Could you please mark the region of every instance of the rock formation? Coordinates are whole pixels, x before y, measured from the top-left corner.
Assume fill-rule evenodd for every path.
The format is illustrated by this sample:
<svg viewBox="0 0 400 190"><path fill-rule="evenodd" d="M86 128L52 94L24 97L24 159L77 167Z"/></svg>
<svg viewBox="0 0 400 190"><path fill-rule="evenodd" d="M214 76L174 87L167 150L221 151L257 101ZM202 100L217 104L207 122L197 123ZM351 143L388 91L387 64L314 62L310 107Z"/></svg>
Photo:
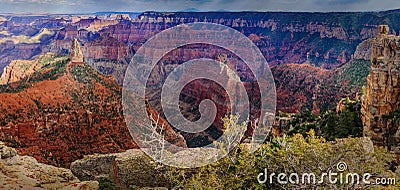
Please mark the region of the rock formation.
<svg viewBox="0 0 400 190"><path fill-rule="evenodd" d="M80 42L75 38L72 42L71 46L70 55L71 62L74 64L80 64L84 63L83 53L82 51Z"/></svg>
<svg viewBox="0 0 400 190"><path fill-rule="evenodd" d="M5 146L3 142L0 142L0 189L63 189L86 190L93 190L98 189L98 181L81 181L72 174L71 170L63 168L59 168L52 166L39 163L32 157L18 155L15 149Z"/></svg>
<svg viewBox="0 0 400 190"><path fill-rule="evenodd" d="M390 147L397 144L396 141L399 142L400 138L398 127L399 125L389 116L400 107L400 37L388 34L390 29L387 25L379 26L379 32L377 38L373 39L372 43L371 64L371 70L367 79L367 85L365 94L362 99L362 119L364 127L364 135L370 137L376 144Z"/></svg>
<svg viewBox="0 0 400 190"><path fill-rule="evenodd" d="M41 53L42 53L43 47L42 45L38 44L14 44L11 42L0 43L0 72L4 71L3 70L11 61L16 60L28 60L37 55Z"/></svg>

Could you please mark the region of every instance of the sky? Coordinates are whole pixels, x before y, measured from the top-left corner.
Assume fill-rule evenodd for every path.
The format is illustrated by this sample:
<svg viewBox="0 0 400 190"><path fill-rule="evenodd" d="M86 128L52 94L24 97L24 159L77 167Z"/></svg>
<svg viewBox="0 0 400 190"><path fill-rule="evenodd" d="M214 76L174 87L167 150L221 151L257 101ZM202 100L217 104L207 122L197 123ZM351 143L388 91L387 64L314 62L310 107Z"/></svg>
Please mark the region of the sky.
<svg viewBox="0 0 400 190"><path fill-rule="evenodd" d="M321 12L344 11L378 11L396 9L400 9L400 0L254 0L250 1L240 0L54 0L0 0L0 13L91 13L105 11L123 11L132 12L155 11L178 11L193 8L204 11L226 10L229 11L275 11L304 12Z"/></svg>

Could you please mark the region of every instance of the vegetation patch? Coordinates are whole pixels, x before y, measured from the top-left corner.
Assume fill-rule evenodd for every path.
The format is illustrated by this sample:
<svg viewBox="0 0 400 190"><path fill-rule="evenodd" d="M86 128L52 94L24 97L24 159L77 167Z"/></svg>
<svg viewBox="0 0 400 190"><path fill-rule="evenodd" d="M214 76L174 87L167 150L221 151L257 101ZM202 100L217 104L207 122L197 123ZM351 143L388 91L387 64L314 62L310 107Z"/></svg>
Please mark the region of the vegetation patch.
<svg viewBox="0 0 400 190"><path fill-rule="evenodd" d="M362 135L363 127L361 119L361 105L360 101L352 100L348 98L344 98L341 102L343 103L344 109L339 111L333 110L327 111L319 116L311 113L311 111L307 111L303 113L298 113L293 116L292 120L289 121L289 129L285 134L293 135L298 133L304 135L302 136L307 136L307 134L310 130L314 130L316 134L323 137L328 140L334 140L338 138L357 137L361 137Z"/></svg>

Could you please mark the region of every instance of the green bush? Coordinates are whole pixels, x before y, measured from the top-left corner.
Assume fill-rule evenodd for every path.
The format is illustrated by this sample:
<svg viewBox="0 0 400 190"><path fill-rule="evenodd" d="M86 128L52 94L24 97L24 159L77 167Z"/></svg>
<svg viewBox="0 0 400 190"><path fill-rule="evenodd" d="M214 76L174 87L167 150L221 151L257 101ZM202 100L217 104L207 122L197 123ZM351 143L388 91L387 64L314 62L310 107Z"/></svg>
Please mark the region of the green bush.
<svg viewBox="0 0 400 190"><path fill-rule="evenodd" d="M118 188L116 188L114 183L110 180L106 178L101 178L99 181L99 190L115 190Z"/></svg>
<svg viewBox="0 0 400 190"><path fill-rule="evenodd" d="M286 174L295 173L300 175L304 173L313 173L317 176L316 180L319 181L321 174L330 171L335 171L336 167L339 162L345 162L349 168L342 174L350 172L362 175L366 173L371 173L376 177L399 178L398 174L391 171L389 165L395 158L395 154L380 147L370 147L372 150L368 148L368 141L362 138L350 138L337 141L333 143L327 141L323 138L318 136L311 130L306 138L299 134L290 137L288 136L274 138L272 141L265 144L258 150L254 153L250 153L246 145L244 144L236 148L226 157L213 164L204 167L193 169L185 169L169 168L164 174L170 182L171 187L186 189L350 189L375 187L381 189L385 186L371 186L363 184L331 184L326 181L320 184L306 184L302 183L298 184L279 184L275 175L273 178L273 183L259 183L257 179L258 175L266 169L269 174L274 173L284 173ZM395 187L387 186L389 189Z"/></svg>

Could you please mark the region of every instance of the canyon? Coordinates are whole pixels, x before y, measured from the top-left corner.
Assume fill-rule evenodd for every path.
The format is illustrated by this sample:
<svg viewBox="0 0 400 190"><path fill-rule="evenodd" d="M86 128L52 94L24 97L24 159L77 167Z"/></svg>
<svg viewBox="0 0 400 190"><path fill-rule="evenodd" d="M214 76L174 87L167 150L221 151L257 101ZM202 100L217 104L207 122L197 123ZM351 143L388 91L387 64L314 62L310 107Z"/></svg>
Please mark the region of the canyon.
<svg viewBox="0 0 400 190"><path fill-rule="evenodd" d="M253 12L231 13L169 13L147 12L138 15L134 18L127 16L116 16L111 19L98 16L28 17L17 20L6 17L0 23L0 38L5 39L0 45L0 68L4 67L0 80L1 114L0 139L23 154L30 154L41 162L60 166L67 165L86 154L119 152L137 147L125 125L121 105L121 87L126 69L132 57L145 41L163 30L183 23L196 22L209 22L229 26L248 36L260 50L271 68L277 91L277 110L290 113L309 110L317 115L335 107L337 103L344 97L356 98L364 85L371 89L370 79L365 80L371 69L368 59L375 56L368 56L374 51L374 41L370 39L378 34L376 29L379 23L389 22L392 29L385 34L395 34L399 29L395 22L400 11L375 13L261 13ZM153 117L164 116L159 101L160 87L168 74L183 62L200 57L218 60L221 55L227 57L228 67L235 69L243 82L251 100L250 110L254 119L259 115L259 88L239 59L226 50L210 47L204 44L196 44L176 49L166 54L159 62L147 84L148 114ZM220 118L229 112L227 106L229 102L223 89L208 81L196 80L181 92L181 108L188 119L195 120L199 117L198 105L203 99L210 98L215 102L218 110L218 117L210 128L200 134L188 134L174 130L165 119L161 119L160 124L167 126L168 140L179 146L194 147L209 143L219 137L222 132L223 124ZM15 36L39 36L36 41L15 41ZM245 135L251 135L251 125ZM367 90L367 97L371 97L372 92ZM365 113L369 112L370 108L364 107ZM376 115L368 115L369 121ZM38 28L46 28L45 32Z"/></svg>

